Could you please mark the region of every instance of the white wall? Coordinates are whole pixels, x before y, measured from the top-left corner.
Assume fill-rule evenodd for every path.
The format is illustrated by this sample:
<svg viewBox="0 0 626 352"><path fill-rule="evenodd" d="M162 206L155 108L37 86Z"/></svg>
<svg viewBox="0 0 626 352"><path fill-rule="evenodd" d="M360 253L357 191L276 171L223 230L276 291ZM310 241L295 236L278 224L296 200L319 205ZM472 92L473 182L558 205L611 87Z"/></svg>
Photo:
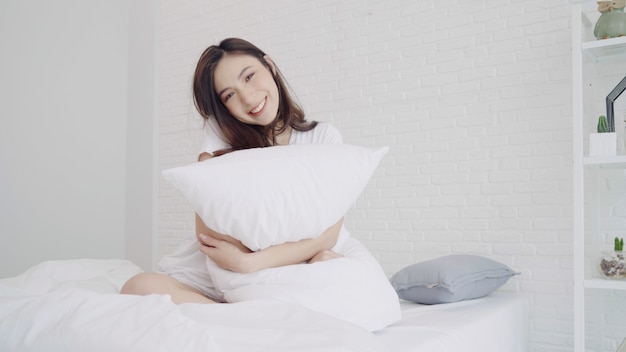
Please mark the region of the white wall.
<svg viewBox="0 0 626 352"><path fill-rule="evenodd" d="M484 0L442 2L405 0L287 1L163 1L160 100L161 107L159 157L162 169L194 161L202 138L200 119L195 113L190 95L190 82L196 60L205 47L231 35L248 39L271 54L297 93L310 118L334 123L342 132L346 142L363 145L389 145L391 150L346 221L351 233L362 240L379 259L388 275L413 262L451 253L475 253L498 259L522 273L502 289L524 292L531 304L530 351L568 351L572 349L572 287L571 64L570 4L567 0L492 1ZM168 185L160 183L159 238L161 254L174 249L180 238L193 233L192 209Z"/></svg>
<svg viewBox="0 0 626 352"><path fill-rule="evenodd" d="M131 226L126 219L127 201L138 198L135 187L138 170L127 168L127 153L148 144L137 139L138 133L127 124L127 116L134 117L133 103L128 104L130 68L138 66L129 61L129 23L139 18L128 3L122 0L101 2L96 1L62 0L53 2L43 1L0 1L0 113L2 124L0 133L0 277L14 275L43 260L78 258L125 258L125 231ZM149 137L150 150L140 149L151 163L142 166L152 176L153 134L152 126L148 124ZM151 263L151 242L147 242L145 253L130 255L140 264ZM152 238L152 217L150 213L148 240ZM151 200L143 206L153 209ZM152 179L148 178L143 183L152 184ZM151 12L144 15L152 21ZM145 222L146 216L138 220Z"/></svg>
<svg viewBox="0 0 626 352"><path fill-rule="evenodd" d="M134 0L129 3L130 12L128 50L128 96L126 130L127 147L126 152L125 257L146 270L153 269L159 256L155 242L157 222L157 163L156 146L158 142L158 128L157 124L158 108L157 96L158 62L158 47L160 2L151 0Z"/></svg>

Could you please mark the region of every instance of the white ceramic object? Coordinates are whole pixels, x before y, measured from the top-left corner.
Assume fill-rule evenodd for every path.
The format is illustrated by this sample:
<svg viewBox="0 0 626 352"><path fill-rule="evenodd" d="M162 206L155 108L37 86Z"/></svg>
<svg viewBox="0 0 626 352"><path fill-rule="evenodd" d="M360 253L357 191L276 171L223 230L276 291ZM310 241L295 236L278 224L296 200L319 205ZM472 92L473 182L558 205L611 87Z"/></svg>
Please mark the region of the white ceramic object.
<svg viewBox="0 0 626 352"><path fill-rule="evenodd" d="M617 149L617 137L615 132L611 132L609 133L590 133L589 138L589 156L615 156Z"/></svg>

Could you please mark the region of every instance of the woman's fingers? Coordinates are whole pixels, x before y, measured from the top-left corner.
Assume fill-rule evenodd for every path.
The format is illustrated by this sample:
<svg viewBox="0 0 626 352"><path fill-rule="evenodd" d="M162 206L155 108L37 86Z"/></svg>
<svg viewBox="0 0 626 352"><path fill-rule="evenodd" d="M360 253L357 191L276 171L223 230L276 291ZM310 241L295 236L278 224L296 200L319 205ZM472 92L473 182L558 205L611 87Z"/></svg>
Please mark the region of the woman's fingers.
<svg viewBox="0 0 626 352"><path fill-rule="evenodd" d="M221 240L216 239L211 236L209 236L205 234L198 234L198 236L197 236L200 243L205 246L216 247L214 246L218 245Z"/></svg>
<svg viewBox="0 0 626 352"><path fill-rule="evenodd" d="M201 234L198 237L200 244L200 251L211 258L215 256L216 251L218 250L220 246L223 241L219 240L207 235Z"/></svg>
<svg viewBox="0 0 626 352"><path fill-rule="evenodd" d="M201 241L200 251L209 257L215 264L224 269L240 273L251 272L250 264L247 256L247 252L244 252L236 246L226 241L216 239L206 235L198 235L202 242Z"/></svg>

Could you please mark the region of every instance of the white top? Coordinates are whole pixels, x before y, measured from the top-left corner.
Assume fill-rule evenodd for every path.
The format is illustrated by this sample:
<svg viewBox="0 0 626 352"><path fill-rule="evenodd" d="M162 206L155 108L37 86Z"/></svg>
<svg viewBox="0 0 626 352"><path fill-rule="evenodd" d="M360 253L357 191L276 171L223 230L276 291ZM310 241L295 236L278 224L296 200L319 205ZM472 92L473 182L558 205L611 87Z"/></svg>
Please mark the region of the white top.
<svg viewBox="0 0 626 352"><path fill-rule="evenodd" d="M329 123L325 122L318 122L317 126L313 129L305 132L293 130L290 137L289 144L339 144L343 143L339 130ZM218 126L217 122L213 119L208 119L207 135L203 143L200 153L205 152L212 154L218 150L230 148L230 147Z"/></svg>

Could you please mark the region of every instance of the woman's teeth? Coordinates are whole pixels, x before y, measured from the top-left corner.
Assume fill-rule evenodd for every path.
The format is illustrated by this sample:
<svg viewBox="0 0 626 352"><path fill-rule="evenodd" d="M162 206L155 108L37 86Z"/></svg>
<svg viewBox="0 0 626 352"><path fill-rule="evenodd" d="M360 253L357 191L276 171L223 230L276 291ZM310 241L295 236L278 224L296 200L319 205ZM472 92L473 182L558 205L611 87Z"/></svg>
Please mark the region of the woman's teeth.
<svg viewBox="0 0 626 352"><path fill-rule="evenodd" d="M265 104L266 100L264 98L259 104L259 105L249 112L252 114L255 114L261 111L263 108Z"/></svg>

